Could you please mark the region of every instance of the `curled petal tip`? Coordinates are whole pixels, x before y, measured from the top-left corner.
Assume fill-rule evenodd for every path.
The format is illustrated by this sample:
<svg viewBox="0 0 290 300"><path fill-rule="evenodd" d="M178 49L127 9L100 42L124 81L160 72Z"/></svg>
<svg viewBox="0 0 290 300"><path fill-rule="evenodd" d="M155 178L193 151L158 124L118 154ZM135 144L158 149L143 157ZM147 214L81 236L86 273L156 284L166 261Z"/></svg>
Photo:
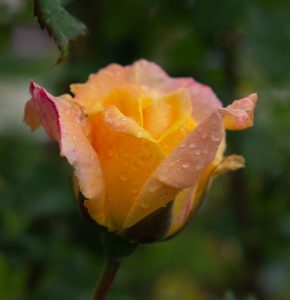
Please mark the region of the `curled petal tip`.
<svg viewBox="0 0 290 300"><path fill-rule="evenodd" d="M242 130L253 126L254 112L256 104L258 97L256 93L253 93L246 97L235 101L231 104L225 108L220 108L219 111L224 123L225 129L232 130Z"/></svg>

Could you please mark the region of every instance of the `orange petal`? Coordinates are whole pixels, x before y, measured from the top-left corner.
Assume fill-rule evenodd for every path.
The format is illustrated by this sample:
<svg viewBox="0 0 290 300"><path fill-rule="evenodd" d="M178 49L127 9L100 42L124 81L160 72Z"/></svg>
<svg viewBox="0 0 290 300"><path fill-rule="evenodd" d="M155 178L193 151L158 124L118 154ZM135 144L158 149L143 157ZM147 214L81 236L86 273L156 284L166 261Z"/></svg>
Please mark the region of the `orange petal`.
<svg viewBox="0 0 290 300"><path fill-rule="evenodd" d="M134 120L141 126L143 126L142 104L142 100L144 93L140 87L126 85L115 89L110 92L102 102L103 107L111 106L115 106L119 109L121 113L130 118Z"/></svg>
<svg viewBox="0 0 290 300"><path fill-rule="evenodd" d="M32 81L30 91L33 98L32 100L35 108L47 133L53 138L58 141L60 145L61 155L66 157L71 165L74 167L74 175L78 178L81 191L85 197L91 199L86 201L94 202L94 215L101 225L104 221L104 203L102 198L104 193L103 176L97 155L95 151L84 133L83 123L85 118L82 112L78 107L66 100L66 97L62 98L56 98L51 95L44 89Z"/></svg>
<svg viewBox="0 0 290 300"><path fill-rule="evenodd" d="M102 168L104 171L105 183L107 187L106 196L106 210L108 217L106 225L111 231L121 231L127 215L141 188L148 177L159 164L163 157L160 147L148 133L133 120L125 116L114 106L109 106L101 112L91 118L92 126L92 142L99 156Z"/></svg>
<svg viewBox="0 0 290 300"><path fill-rule="evenodd" d="M121 86L128 83L129 81L130 67L123 67L117 64L112 64L107 67L101 70L95 74L91 74L87 82L80 84L71 84L71 90L75 97L74 99L82 106L87 114L90 114L97 102L101 102L112 90Z"/></svg>
<svg viewBox="0 0 290 300"><path fill-rule="evenodd" d="M242 130L252 126L253 125L254 111L256 105L257 99L257 94L252 94L247 97L243 98L239 100L235 100L232 104L224 108L219 109L220 113L223 118L223 121L226 129L231 130Z"/></svg>
<svg viewBox="0 0 290 300"><path fill-rule="evenodd" d="M214 158L224 133L223 126L219 115L216 111L187 136L181 144L177 146L152 174L143 187L128 215L125 225L125 227L130 227L142 219L162 206L166 205L175 198L178 192L182 189L195 185L198 181L205 169L207 168Z"/></svg>
<svg viewBox="0 0 290 300"><path fill-rule="evenodd" d="M25 106L24 117L23 121L29 125L32 131L33 131L39 127L41 123L41 120L38 114L35 109L33 100L31 98L26 104Z"/></svg>

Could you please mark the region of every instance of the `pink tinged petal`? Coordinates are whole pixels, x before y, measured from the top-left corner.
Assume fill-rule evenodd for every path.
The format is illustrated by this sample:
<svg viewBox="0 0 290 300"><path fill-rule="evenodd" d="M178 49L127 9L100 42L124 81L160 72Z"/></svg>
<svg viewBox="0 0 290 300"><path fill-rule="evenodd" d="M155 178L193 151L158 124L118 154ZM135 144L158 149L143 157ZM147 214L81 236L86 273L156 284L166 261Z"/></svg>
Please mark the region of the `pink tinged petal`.
<svg viewBox="0 0 290 300"><path fill-rule="evenodd" d="M162 89L171 79L162 68L161 68L156 64L152 62L150 62L144 59L143 59L136 61L132 66L130 77L131 82L136 84L138 85L142 85L146 86L150 88L155 88L158 90Z"/></svg>
<svg viewBox="0 0 290 300"><path fill-rule="evenodd" d="M165 184L176 188L181 189L194 185L198 180L203 172L215 157L218 148L222 140L224 134L223 125L220 117L217 112L215 112L205 120L191 132L177 148L171 152L171 153L161 165L157 171L158 180Z"/></svg>
<svg viewBox="0 0 290 300"><path fill-rule="evenodd" d="M236 155L226 156L223 160L220 160L217 166L213 168L212 167L204 173L202 177L195 186L182 190L177 196L174 201L172 213L172 218L171 225L167 233L167 237L172 237L182 230L187 224L190 220L191 216L197 211L201 204L207 191L211 185L214 179L218 176L229 171L235 171L239 169L244 167L245 160L242 156Z"/></svg>
<svg viewBox="0 0 290 300"><path fill-rule="evenodd" d="M183 142L177 146L152 174L144 185L129 213L125 224L125 228L129 227L133 225L162 206L166 205L175 198L179 191L185 188L193 186L196 184L205 170L214 159L220 143L222 140L224 133L223 125L219 114L215 112L205 120L183 140Z"/></svg>
<svg viewBox="0 0 290 300"><path fill-rule="evenodd" d="M41 120L42 124L49 136L57 140L60 144L61 155L66 157L71 165L74 167L74 175L78 178L81 191L85 198L89 198L85 201L94 201L95 205L94 214L100 223L104 222L102 214L104 204L102 200L104 191L103 180L103 176L98 157L95 151L86 136L83 128L84 116L79 107L68 101L64 98L57 98L52 96L43 88L33 82L30 84L30 91L33 98L34 106Z"/></svg>
<svg viewBox="0 0 290 300"><path fill-rule="evenodd" d="M192 113L193 119L198 123L202 122L206 118L214 111L222 106L220 101L210 87L206 85L200 83L196 81L191 78L178 78L174 80L174 84L179 87L185 87L189 89L189 91L192 103L192 108L193 106Z"/></svg>
<svg viewBox="0 0 290 300"><path fill-rule="evenodd" d="M25 106L24 117L23 121L30 126L31 130L33 131L38 128L41 124L41 120L38 114L35 109L33 100L32 99L28 101L27 102Z"/></svg>
<svg viewBox="0 0 290 300"><path fill-rule="evenodd" d="M188 89L191 99L193 109L192 114L194 120L198 123L202 122L205 119L213 112L218 108L220 108L222 105L220 101L210 87L206 85L200 83L196 81L191 78L172 78L163 70L159 66L154 63L147 61L143 59L138 61L133 65L132 70L131 80L135 83L147 86L147 87L156 89L162 94L166 93L170 93L181 88L185 88Z"/></svg>
<svg viewBox="0 0 290 300"><path fill-rule="evenodd" d="M231 130L242 130L247 128L253 126L254 112L257 100L257 94L252 94L247 97L243 98L239 100L235 100L232 104L224 108L218 109L223 119L224 124L226 129Z"/></svg>

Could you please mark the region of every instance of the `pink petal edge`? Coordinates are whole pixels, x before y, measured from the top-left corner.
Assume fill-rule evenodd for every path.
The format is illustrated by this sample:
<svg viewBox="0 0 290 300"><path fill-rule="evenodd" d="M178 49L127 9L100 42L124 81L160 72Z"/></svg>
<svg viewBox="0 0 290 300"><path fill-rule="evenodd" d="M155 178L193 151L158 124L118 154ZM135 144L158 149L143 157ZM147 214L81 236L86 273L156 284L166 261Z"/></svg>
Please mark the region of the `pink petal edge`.
<svg viewBox="0 0 290 300"><path fill-rule="evenodd" d="M49 136L60 142L61 155L66 157L71 165L74 167L75 176L79 179L80 189L86 198L99 198L104 189L103 184L103 177L102 172L97 155L84 133L81 123L77 121L80 113L79 108L75 106L73 106L62 98L56 98L51 95L43 88L38 85L35 82L31 82L30 88L30 92L33 98L35 108L40 117L43 126L49 135Z"/></svg>
<svg viewBox="0 0 290 300"><path fill-rule="evenodd" d="M243 98L235 101L228 106L224 108L220 108L219 111L223 119L224 123L225 129L230 130L242 130L253 126L254 112L256 104L258 97L256 93L255 93Z"/></svg>

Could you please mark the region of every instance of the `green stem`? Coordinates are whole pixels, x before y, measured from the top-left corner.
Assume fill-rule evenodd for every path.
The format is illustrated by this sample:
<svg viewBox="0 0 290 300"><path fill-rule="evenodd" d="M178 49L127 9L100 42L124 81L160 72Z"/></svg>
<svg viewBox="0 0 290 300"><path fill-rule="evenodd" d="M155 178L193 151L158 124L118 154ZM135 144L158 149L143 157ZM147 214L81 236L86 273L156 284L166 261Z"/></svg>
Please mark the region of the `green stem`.
<svg viewBox="0 0 290 300"><path fill-rule="evenodd" d="M102 232L102 239L105 256L105 259L102 271L98 282L96 286L92 300L105 300L107 296L109 290L113 282L119 267L123 259L129 255L133 253L138 244L134 243L131 243L122 239L116 235L108 232Z"/></svg>
<svg viewBox="0 0 290 300"><path fill-rule="evenodd" d="M104 263L102 271L93 296L93 300L105 300L107 296L109 290L113 282L121 262L121 260L117 260L111 259L107 256Z"/></svg>

